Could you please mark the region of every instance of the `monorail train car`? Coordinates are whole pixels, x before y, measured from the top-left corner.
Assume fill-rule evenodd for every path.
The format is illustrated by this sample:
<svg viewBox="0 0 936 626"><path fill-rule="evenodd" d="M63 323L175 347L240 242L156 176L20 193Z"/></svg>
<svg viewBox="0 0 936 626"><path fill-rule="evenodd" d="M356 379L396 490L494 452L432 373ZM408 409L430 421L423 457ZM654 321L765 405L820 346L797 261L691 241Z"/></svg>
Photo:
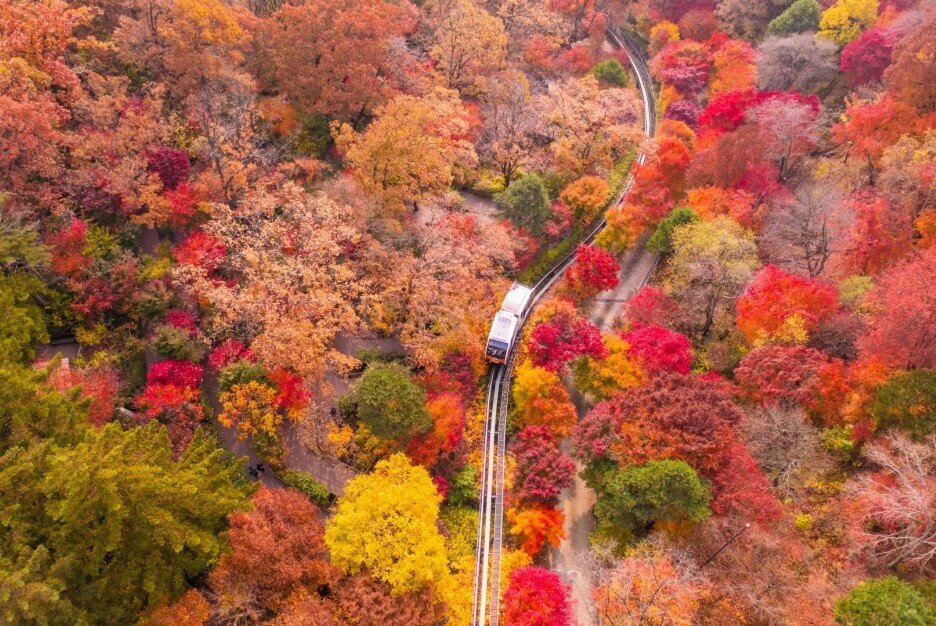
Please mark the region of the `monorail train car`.
<svg viewBox="0 0 936 626"><path fill-rule="evenodd" d="M490 331L485 352L487 360L493 363L504 364L515 340L522 321L526 314L533 292L531 288L517 283L513 283L503 301L501 308L495 316Z"/></svg>

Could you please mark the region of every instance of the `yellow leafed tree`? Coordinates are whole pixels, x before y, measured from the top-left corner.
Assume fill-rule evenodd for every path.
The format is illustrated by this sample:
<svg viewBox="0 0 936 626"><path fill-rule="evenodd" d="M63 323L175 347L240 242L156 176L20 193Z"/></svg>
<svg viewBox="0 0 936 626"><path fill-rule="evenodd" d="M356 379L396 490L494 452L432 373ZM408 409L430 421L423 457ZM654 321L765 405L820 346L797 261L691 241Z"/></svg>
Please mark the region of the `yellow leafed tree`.
<svg viewBox="0 0 936 626"><path fill-rule="evenodd" d="M231 389L221 394L222 411L217 418L223 426L236 428L240 440L259 433L276 437L278 426L283 422L283 416L277 410L275 404L276 390L265 384L255 381L233 385Z"/></svg>
<svg viewBox="0 0 936 626"><path fill-rule="evenodd" d="M618 336L613 334L603 336L603 342L608 352L608 356L604 359L584 358L575 364L574 368L576 384L579 389L592 395L597 399L605 399L624 389L639 385L644 381L645 376L638 363L628 355L629 344Z"/></svg>
<svg viewBox="0 0 936 626"><path fill-rule="evenodd" d="M875 21L878 11L878 0L839 0L822 14L820 21L820 27L819 36L834 41L840 45L844 45L857 38L861 32Z"/></svg>
<svg viewBox="0 0 936 626"><path fill-rule="evenodd" d="M472 0L447 0L433 3L432 10L433 18L438 21L429 54L444 74L450 88L476 92L484 83L483 76L505 67L508 38L501 20L485 11L480 5Z"/></svg>
<svg viewBox="0 0 936 626"><path fill-rule="evenodd" d="M529 360L525 360L516 369L513 390L513 396L517 409L519 422L523 425L546 425L558 438L569 435L576 421L575 408L568 393L557 374L546 369L534 366Z"/></svg>
<svg viewBox="0 0 936 626"><path fill-rule="evenodd" d="M419 590L429 584L438 584L449 576L444 540L437 527L440 498L426 469L412 465L404 454L398 453L378 463L370 474L359 476L349 481L333 518L329 521L325 533L325 541L334 564L348 574L355 574L365 569L374 577L387 583L396 594Z"/></svg>

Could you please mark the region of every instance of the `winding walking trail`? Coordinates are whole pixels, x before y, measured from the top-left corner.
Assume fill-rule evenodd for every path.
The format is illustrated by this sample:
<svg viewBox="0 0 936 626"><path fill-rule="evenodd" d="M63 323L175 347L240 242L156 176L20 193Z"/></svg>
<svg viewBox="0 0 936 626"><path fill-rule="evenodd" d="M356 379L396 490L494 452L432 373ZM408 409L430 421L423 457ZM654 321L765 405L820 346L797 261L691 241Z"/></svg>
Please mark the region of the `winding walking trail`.
<svg viewBox="0 0 936 626"><path fill-rule="evenodd" d="M596 499L595 492L587 486L579 474L584 468L578 461L572 487L561 491L559 506L565 516L566 539L551 553L552 566L572 588L572 596L575 601L576 622L581 626L598 625L598 620L592 608L591 594L594 583L587 572L577 568L577 556L588 551L590 536L596 525L593 509ZM627 301L646 283L657 264L657 256L645 250L645 236L626 252L622 260L618 286L597 296L589 315L590 320L603 331L607 332L613 327ZM573 388L571 393L579 421L583 418L589 408L585 399ZM568 454L571 442L567 438L559 444L562 450Z"/></svg>

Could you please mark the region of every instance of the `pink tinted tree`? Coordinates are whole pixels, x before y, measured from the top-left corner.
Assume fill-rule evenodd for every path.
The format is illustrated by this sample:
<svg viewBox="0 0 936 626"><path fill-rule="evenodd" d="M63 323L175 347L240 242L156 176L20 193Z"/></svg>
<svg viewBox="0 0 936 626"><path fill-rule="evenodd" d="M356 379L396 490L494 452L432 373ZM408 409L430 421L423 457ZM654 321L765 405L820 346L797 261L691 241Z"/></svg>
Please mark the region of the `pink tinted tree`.
<svg viewBox="0 0 936 626"><path fill-rule="evenodd" d="M575 469L574 462L558 449L555 438L547 426L528 426L518 433L511 445L511 449L517 464L517 478L515 488L515 495L522 500L550 501L556 497L562 489L570 485Z"/></svg>
<svg viewBox="0 0 936 626"><path fill-rule="evenodd" d="M774 345L758 348L746 355L735 371L735 376L741 396L749 401L761 404L768 404L778 402L787 402L807 406L815 401L821 385L819 371L830 361L825 355L814 349L801 346L786 346Z"/></svg>
<svg viewBox="0 0 936 626"><path fill-rule="evenodd" d="M932 287L932 277L936 275L936 247L930 247L882 273L867 297L866 304L870 310L868 332L859 338L859 352L867 357L876 356L892 366L906 368L936 368L936 292Z"/></svg>

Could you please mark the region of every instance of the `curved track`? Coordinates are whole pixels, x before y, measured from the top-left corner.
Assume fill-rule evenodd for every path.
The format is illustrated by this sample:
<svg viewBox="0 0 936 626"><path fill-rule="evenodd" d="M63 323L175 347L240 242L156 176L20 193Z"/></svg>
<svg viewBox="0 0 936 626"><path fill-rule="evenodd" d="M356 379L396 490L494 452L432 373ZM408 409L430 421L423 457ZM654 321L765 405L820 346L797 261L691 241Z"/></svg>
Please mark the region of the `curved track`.
<svg viewBox="0 0 936 626"><path fill-rule="evenodd" d="M481 489L473 594L472 626L498 626L500 615L501 556L503 537L503 524L506 433L510 383L516 352L513 345L504 365L495 365L490 368L483 442ZM655 134L655 99L651 78L646 61L631 40L618 29L608 28L607 37L611 44L625 51L637 80L643 103L645 132L648 138ZM534 285L532 298L524 314L521 324L575 259L574 250ZM604 229L606 223L603 219L582 242L589 243ZM631 188L634 180L630 177L613 204L618 204ZM645 161L645 154L639 153L636 160L641 166Z"/></svg>

